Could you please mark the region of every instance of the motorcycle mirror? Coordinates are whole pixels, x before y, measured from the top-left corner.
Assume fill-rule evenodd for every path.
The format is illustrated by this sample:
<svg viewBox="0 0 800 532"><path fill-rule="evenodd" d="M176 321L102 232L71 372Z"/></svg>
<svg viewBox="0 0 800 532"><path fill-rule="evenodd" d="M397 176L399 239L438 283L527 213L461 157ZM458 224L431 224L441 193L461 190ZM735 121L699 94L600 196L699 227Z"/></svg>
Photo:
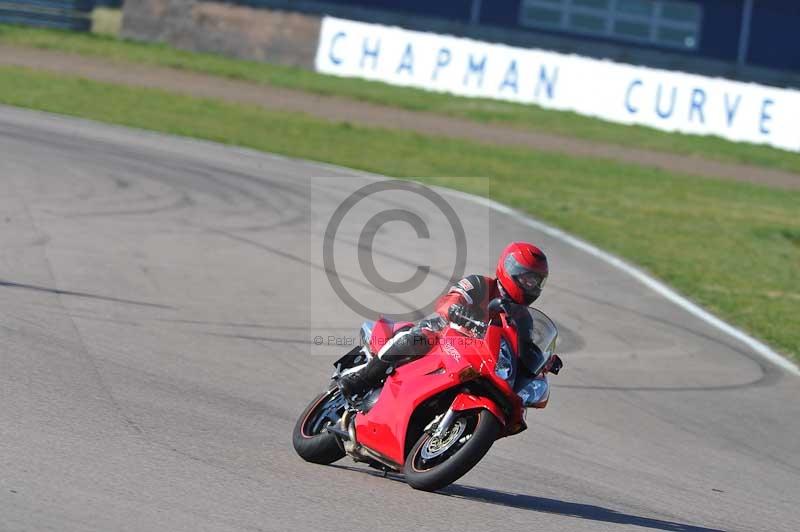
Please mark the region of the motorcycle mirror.
<svg viewBox="0 0 800 532"><path fill-rule="evenodd" d="M552 361L548 372L558 375L560 371L563 367L563 362L559 356L553 353L552 357Z"/></svg>

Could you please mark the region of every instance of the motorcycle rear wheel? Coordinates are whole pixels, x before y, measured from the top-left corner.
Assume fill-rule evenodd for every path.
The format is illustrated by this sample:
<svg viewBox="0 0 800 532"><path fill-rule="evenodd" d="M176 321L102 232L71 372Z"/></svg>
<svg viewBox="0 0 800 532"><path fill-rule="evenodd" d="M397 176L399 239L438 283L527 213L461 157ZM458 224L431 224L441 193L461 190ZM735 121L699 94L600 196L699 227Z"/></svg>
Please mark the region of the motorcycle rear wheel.
<svg viewBox="0 0 800 532"><path fill-rule="evenodd" d="M341 400L339 389L333 388L317 396L304 411L299 418L293 430L293 447L299 456L308 462L326 465L334 462L344 457L345 453L335 435L330 433L325 430L326 425L335 423L332 415L335 410L337 400Z"/></svg>
<svg viewBox="0 0 800 532"><path fill-rule="evenodd" d="M412 488L425 491L436 491L454 482L474 467L488 451L500 433L501 425L493 414L485 410L473 410L464 412L454 420L450 430L436 442L429 433L423 434L409 453L403 469L406 481Z"/></svg>

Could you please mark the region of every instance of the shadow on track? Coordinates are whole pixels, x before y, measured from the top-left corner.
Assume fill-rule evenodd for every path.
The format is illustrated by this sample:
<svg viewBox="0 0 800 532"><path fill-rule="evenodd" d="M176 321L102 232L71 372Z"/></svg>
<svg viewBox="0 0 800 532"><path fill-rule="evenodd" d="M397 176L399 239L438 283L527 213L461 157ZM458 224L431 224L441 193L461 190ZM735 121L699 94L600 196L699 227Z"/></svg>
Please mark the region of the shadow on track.
<svg viewBox="0 0 800 532"><path fill-rule="evenodd" d="M650 529L674 532L723 532L718 529L714 529L622 513L608 508L594 505L570 502L554 499L487 489L456 485L451 485L440 492L442 495L520 509L547 513L588 520L626 525L632 525Z"/></svg>
<svg viewBox="0 0 800 532"><path fill-rule="evenodd" d="M628 514L600 506L566 501L489 489L458 485L456 484L437 492L438 495L542 513L546 513L579 519L640 527L671 532L725 532L721 530ZM331 465L331 467L380 477L384 476L382 472L341 465ZM393 481L404 482L402 474L389 473L386 478Z"/></svg>

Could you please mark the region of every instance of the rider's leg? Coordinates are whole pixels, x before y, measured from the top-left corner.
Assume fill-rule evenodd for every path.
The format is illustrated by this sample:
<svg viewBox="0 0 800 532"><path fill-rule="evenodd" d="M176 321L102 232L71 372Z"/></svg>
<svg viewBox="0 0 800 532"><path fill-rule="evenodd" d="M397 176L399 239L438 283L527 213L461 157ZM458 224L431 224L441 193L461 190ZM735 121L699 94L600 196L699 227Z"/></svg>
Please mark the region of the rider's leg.
<svg viewBox="0 0 800 532"><path fill-rule="evenodd" d="M373 357L367 365L357 372L346 375L341 379L340 383L344 393L350 396L363 393L368 390L377 386L394 367L425 354L430 350L431 342L431 335L429 331L416 327L410 330L399 333L391 339L382 347L377 356Z"/></svg>
<svg viewBox="0 0 800 532"><path fill-rule="evenodd" d="M390 340L378 353L377 357L381 360L392 364L396 366L426 354L430 349L433 344L434 337L431 331L421 327L417 326L406 331L399 333Z"/></svg>

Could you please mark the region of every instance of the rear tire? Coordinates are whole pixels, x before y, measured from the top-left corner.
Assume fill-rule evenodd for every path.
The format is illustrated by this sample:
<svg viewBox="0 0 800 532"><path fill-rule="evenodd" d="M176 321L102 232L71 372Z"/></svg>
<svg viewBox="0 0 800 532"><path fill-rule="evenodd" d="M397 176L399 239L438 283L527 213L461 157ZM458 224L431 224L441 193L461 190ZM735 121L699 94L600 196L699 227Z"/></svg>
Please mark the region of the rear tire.
<svg viewBox="0 0 800 532"><path fill-rule="evenodd" d="M333 422L330 418L331 410L335 405L334 401L341 400L341 396L338 389L334 388L323 393L316 397L300 416L293 430L293 447L299 456L308 462L326 465L334 462L344 457L345 453L335 435L324 430L325 426Z"/></svg>
<svg viewBox="0 0 800 532"><path fill-rule="evenodd" d="M464 412L454 422L449 434L455 430L459 421L465 422L466 426L456 442L451 445L455 448L448 454L443 454L438 461L434 459L424 460L423 454L431 452L431 434L424 433L409 453L403 469L406 481L412 488L425 491L436 491L454 482L474 467L488 451L501 431L501 424L492 413L482 409ZM456 448L457 444L465 437L466 441Z"/></svg>

